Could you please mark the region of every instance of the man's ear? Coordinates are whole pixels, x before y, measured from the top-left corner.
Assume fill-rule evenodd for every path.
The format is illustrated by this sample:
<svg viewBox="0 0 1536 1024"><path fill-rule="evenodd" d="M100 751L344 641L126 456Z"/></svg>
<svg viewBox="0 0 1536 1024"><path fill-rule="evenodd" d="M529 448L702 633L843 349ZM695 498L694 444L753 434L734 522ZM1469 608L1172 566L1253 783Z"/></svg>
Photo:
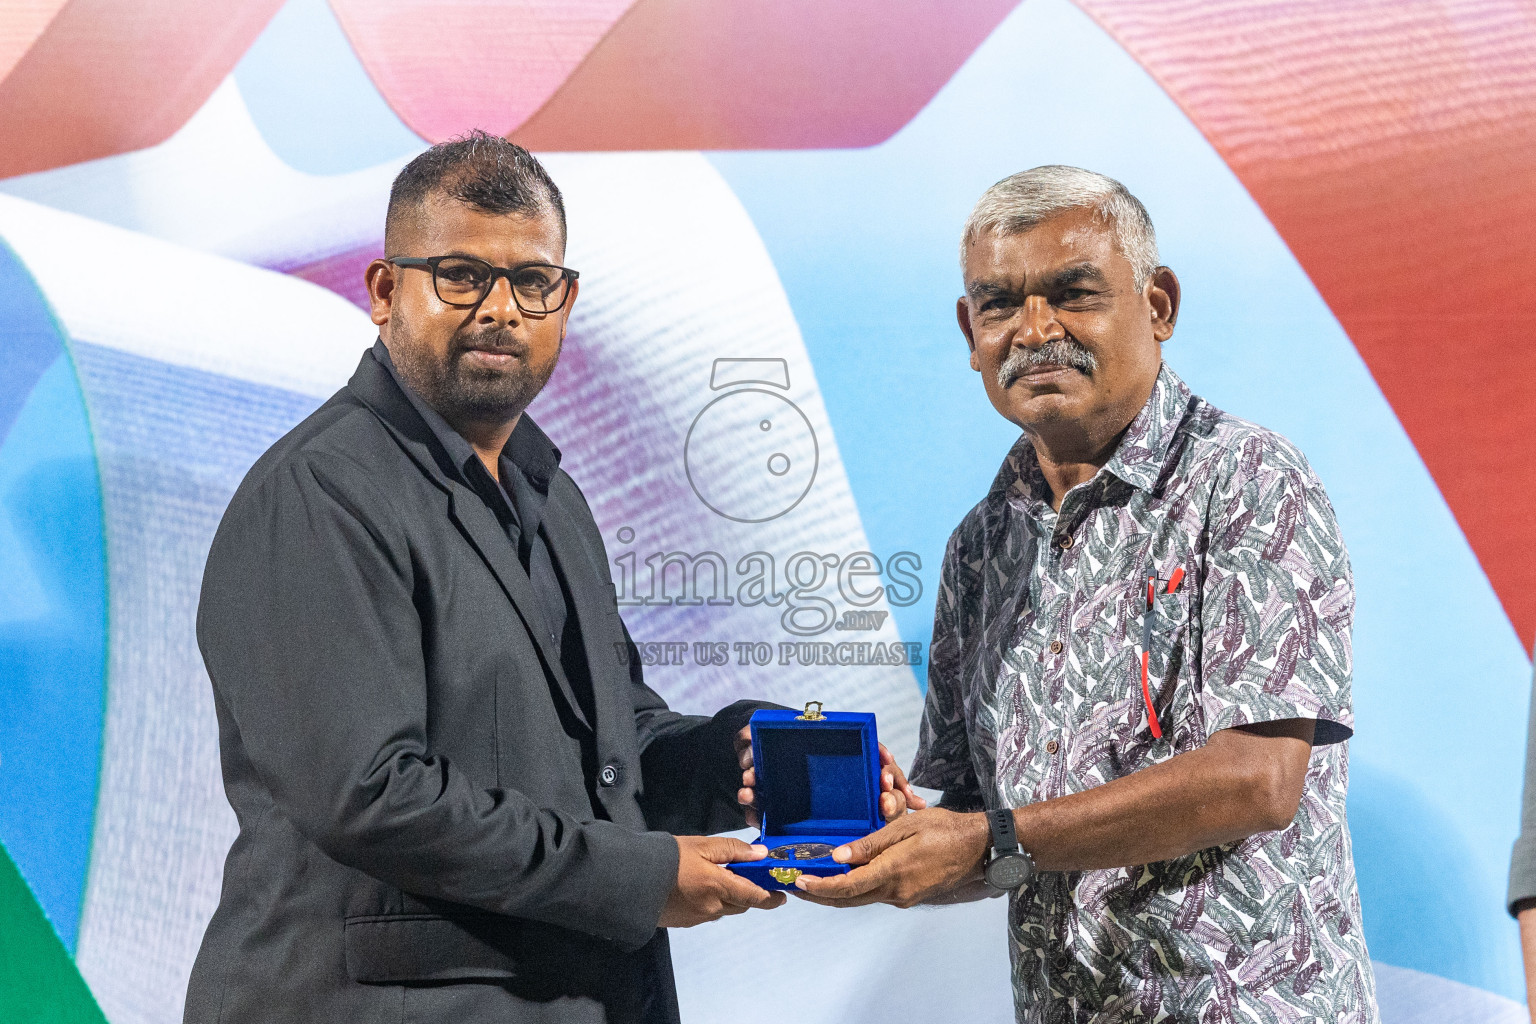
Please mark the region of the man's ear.
<svg viewBox="0 0 1536 1024"><path fill-rule="evenodd" d="M370 317L373 323L382 327L388 322L392 307L393 293L396 285L395 266L382 259L376 259L369 264L365 271L365 283L370 297Z"/></svg>
<svg viewBox="0 0 1536 1024"><path fill-rule="evenodd" d="M981 368L977 352L970 317L968 301L963 295L957 300L956 309L957 322L966 340L970 352L969 361L971 368L979 372Z"/></svg>
<svg viewBox="0 0 1536 1024"><path fill-rule="evenodd" d="M1179 309L1181 293L1179 281L1173 271L1166 266L1159 266L1153 273L1148 285L1148 298L1152 311L1154 339L1160 343L1166 342L1173 334Z"/></svg>
<svg viewBox="0 0 1536 1024"><path fill-rule="evenodd" d="M561 341L565 338L569 323L571 312L579 293L579 279L572 279L569 283L569 290L565 304L560 311L563 318L561 325Z"/></svg>

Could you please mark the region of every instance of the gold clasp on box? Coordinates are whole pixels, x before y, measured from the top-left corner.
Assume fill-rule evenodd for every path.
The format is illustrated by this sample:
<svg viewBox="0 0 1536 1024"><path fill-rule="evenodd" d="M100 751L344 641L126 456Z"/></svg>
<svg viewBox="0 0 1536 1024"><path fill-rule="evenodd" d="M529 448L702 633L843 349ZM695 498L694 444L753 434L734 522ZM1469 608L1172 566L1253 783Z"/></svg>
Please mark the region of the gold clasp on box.
<svg viewBox="0 0 1536 1024"><path fill-rule="evenodd" d="M817 701L808 701L805 705L804 712L801 716L796 716L796 720L809 721L821 721L826 719L822 712L823 708L823 702Z"/></svg>
<svg viewBox="0 0 1536 1024"><path fill-rule="evenodd" d="M791 868L771 868L769 872L772 877L781 884L787 885L791 885L802 873L801 869Z"/></svg>

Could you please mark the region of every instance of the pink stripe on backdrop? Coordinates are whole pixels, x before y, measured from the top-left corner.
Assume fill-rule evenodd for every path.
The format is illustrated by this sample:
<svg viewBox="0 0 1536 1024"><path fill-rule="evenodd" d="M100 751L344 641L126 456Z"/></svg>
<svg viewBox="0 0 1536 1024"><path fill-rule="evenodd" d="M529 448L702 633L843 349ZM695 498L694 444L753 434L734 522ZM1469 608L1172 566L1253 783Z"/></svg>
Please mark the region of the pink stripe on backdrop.
<svg viewBox="0 0 1536 1024"><path fill-rule="evenodd" d="M436 143L475 127L505 135L520 126L549 99L635 0L331 0L331 6L370 76L401 119L417 133Z"/></svg>
<svg viewBox="0 0 1536 1024"><path fill-rule="evenodd" d="M1019 0L780 0L746 3L693 0L598 0L568 6L517 0L474 3L415 0L331 0L342 24L385 99L410 127L434 142L476 127L511 136L533 149L544 151L842 147L871 145L886 139L916 115Z"/></svg>
<svg viewBox="0 0 1536 1024"><path fill-rule="evenodd" d="M31 0L31 2L13 0L0 8L0 80L4 79L26 52L38 39L51 21L66 4L68 0Z"/></svg>
<svg viewBox="0 0 1536 1024"><path fill-rule="evenodd" d="M350 301L367 313L370 308L370 301L363 274L371 261L384 257L382 238L377 242L336 253L314 262L296 266L275 268L324 287Z"/></svg>

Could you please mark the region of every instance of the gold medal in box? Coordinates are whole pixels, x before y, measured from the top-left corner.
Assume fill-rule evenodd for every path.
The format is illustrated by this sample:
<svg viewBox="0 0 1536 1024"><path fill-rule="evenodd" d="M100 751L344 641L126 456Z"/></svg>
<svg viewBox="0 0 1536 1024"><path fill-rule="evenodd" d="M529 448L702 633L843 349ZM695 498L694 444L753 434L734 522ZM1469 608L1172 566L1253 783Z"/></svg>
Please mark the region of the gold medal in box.
<svg viewBox="0 0 1536 1024"><path fill-rule="evenodd" d="M832 850L879 829L880 766L875 716L870 713L823 712L820 702L810 702L803 713L786 710L758 710L750 721L757 800L762 832L754 842L770 849L764 860L731 864L728 868L766 889L790 889L801 874L824 876L846 873L851 867L831 860Z"/></svg>

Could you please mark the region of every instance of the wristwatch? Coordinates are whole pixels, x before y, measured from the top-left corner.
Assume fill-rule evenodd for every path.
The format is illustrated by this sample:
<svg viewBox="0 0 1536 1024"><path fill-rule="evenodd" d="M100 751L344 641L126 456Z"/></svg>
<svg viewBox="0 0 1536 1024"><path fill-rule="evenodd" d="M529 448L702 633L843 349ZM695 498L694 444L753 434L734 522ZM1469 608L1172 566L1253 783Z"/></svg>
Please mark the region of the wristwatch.
<svg viewBox="0 0 1536 1024"><path fill-rule="evenodd" d="M993 888L1006 891L1014 890L1028 882L1035 875L1035 865L1031 856L1020 848L1016 835L1012 809L1001 809L986 812L992 840L992 854L985 866L984 875L986 883Z"/></svg>

